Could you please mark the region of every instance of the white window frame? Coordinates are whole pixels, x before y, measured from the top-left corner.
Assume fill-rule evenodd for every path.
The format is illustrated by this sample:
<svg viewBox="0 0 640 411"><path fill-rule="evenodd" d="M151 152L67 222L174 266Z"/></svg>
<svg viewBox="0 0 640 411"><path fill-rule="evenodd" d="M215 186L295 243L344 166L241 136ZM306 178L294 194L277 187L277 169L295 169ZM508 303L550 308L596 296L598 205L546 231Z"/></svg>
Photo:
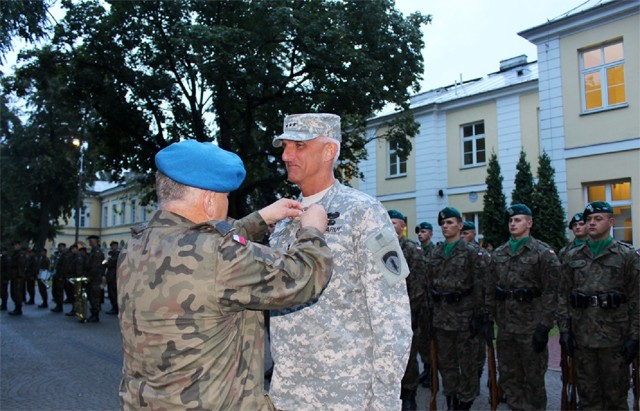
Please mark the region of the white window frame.
<svg viewBox="0 0 640 411"><path fill-rule="evenodd" d="M587 48L580 50L580 79L581 101L582 114L597 112L622 107L628 106L628 101L610 105L608 101L608 92L607 69L619 66L622 66L624 71L625 61L624 57L620 60L608 63L604 63L604 49L615 44L621 44L623 48L623 56L624 54L624 44L621 38L619 40L608 42L595 47ZM587 109L586 91L585 84L585 76L596 72L600 72L602 103L601 107ZM602 64L591 68L584 68L584 55L595 50L600 50ZM627 77L625 74L625 95L626 93L626 85Z"/></svg>
<svg viewBox="0 0 640 411"><path fill-rule="evenodd" d="M460 125L461 149L461 168L469 168L487 165L486 134L486 130L484 120L474 122ZM471 154L472 156L472 162L469 164L465 164L465 142L471 142L472 148ZM484 152L484 161L478 161L478 155L480 151L478 150L478 140L484 140L484 149L480 150ZM481 124L483 127L483 133L475 134L475 127ZM468 136L464 136L465 128L472 127L472 135Z"/></svg>
<svg viewBox="0 0 640 411"><path fill-rule="evenodd" d="M108 227L108 216L109 208L107 204L106 204L104 205L103 206L103 215L102 222L104 227Z"/></svg>
<svg viewBox="0 0 640 411"><path fill-rule="evenodd" d="M115 227L117 224L117 207L115 203L112 203L111 206L111 226Z"/></svg>
<svg viewBox="0 0 640 411"><path fill-rule="evenodd" d="M126 224L126 211L125 213L126 207L126 203L123 199L120 204L120 225L122 225Z"/></svg>
<svg viewBox="0 0 640 411"><path fill-rule="evenodd" d="M388 166L387 171L388 175L386 176L389 178L403 177L407 175L407 157L403 158L398 155L397 148L397 142L393 141L387 141L387 162Z"/></svg>

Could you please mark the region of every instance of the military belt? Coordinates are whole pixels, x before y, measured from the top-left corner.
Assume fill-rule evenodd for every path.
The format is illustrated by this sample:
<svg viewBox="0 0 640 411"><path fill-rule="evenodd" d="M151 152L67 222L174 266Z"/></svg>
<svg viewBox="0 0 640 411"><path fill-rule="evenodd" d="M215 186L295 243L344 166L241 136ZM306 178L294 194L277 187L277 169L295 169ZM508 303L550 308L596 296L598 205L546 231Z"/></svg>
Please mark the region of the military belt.
<svg viewBox="0 0 640 411"><path fill-rule="evenodd" d="M465 290L457 290L446 292L440 292L435 289L431 289L431 294L434 302L438 302L443 301L447 303L455 303L460 302L463 298L471 295L473 291L473 287Z"/></svg>
<svg viewBox="0 0 640 411"><path fill-rule="evenodd" d="M535 298L539 298L542 294L541 290L537 288L525 288L505 289L499 286L496 286L495 291L495 299L499 301L512 300L520 302L531 302Z"/></svg>
<svg viewBox="0 0 640 411"><path fill-rule="evenodd" d="M599 307L605 309L609 309L618 308L622 304L627 302L627 297L624 293L614 292L607 292L597 293L592 295L579 292L575 292L570 295L570 305L575 308Z"/></svg>

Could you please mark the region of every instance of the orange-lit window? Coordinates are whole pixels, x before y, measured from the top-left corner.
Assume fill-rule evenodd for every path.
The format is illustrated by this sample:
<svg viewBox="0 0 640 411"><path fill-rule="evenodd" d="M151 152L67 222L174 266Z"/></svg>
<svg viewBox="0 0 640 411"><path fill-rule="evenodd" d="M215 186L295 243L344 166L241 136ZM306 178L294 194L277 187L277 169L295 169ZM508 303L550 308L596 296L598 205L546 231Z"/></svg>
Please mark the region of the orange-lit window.
<svg viewBox="0 0 640 411"><path fill-rule="evenodd" d="M624 59L623 44L621 40L617 42L606 44L596 48L581 51L582 102L584 112L612 107L626 103L626 99L624 69Z"/></svg>
<svg viewBox="0 0 640 411"><path fill-rule="evenodd" d="M614 213L615 222L612 228L612 236L618 240L633 244L632 211L632 206L634 206L631 195L631 182L628 180L621 181L585 184L584 189L587 203L594 201L606 201L610 203L614 209Z"/></svg>

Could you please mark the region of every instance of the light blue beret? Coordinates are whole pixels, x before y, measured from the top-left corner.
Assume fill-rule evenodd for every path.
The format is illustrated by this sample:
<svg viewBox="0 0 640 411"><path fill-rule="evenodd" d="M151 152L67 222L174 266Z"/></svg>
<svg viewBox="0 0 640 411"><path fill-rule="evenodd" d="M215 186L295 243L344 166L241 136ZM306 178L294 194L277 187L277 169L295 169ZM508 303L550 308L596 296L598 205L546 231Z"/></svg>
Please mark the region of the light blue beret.
<svg viewBox="0 0 640 411"><path fill-rule="evenodd" d="M178 183L185 185L215 192L228 193L237 189L242 183L246 175L245 169L242 160L235 154L225 150L210 142L199 142L195 140L186 140L172 144L158 152L155 157L155 162L159 171Z"/></svg>

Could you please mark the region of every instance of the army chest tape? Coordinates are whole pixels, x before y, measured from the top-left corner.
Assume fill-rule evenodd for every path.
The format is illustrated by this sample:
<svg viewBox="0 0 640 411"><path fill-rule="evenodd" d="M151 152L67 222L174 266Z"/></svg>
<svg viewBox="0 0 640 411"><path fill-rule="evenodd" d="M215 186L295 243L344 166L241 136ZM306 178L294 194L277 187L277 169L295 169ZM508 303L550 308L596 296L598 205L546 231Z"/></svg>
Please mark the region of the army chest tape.
<svg viewBox="0 0 640 411"><path fill-rule="evenodd" d="M593 294L588 294L577 291L571 294L569 299L571 307L576 308L599 307L603 309L614 309L627 302L627 298L626 294L618 292L597 292Z"/></svg>

